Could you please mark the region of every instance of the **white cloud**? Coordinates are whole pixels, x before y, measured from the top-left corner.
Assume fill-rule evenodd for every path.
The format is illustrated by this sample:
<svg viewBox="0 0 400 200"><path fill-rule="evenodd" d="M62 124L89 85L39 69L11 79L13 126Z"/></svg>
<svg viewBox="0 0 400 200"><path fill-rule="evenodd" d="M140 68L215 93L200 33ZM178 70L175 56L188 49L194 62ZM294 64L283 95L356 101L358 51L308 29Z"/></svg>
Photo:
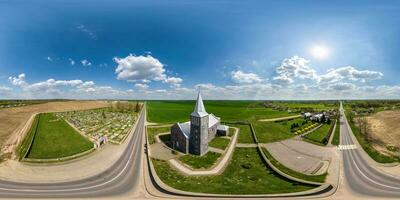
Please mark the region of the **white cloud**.
<svg viewBox="0 0 400 200"><path fill-rule="evenodd" d="M90 39L94 39L94 41L97 37L94 31L86 27L85 25L81 24L79 25L75 28L79 31L84 33L88 36L89 36Z"/></svg>
<svg viewBox="0 0 400 200"><path fill-rule="evenodd" d="M171 86L176 87L180 87L180 83L181 84L183 80L181 78L177 77L166 77L168 78L164 78L166 79L162 81L169 84L171 84Z"/></svg>
<svg viewBox="0 0 400 200"><path fill-rule="evenodd" d="M114 60L118 65L115 71L117 74L117 80L125 80L129 82L137 82L148 83L151 81L161 81L170 84L175 87L179 87L183 80L178 77L170 77L165 74L166 70L163 65L158 59L153 57L150 55L140 56L136 56L131 54L124 58L115 57Z"/></svg>
<svg viewBox="0 0 400 200"><path fill-rule="evenodd" d="M137 89L144 90L148 88L150 86L146 85L148 84L136 83L135 86Z"/></svg>
<svg viewBox="0 0 400 200"><path fill-rule="evenodd" d="M70 65L75 65L75 61L73 59L69 58L68 60L70 63Z"/></svg>
<svg viewBox="0 0 400 200"><path fill-rule="evenodd" d="M0 86L0 94L2 95L6 95L12 91L12 88L11 88L4 86Z"/></svg>
<svg viewBox="0 0 400 200"><path fill-rule="evenodd" d="M345 83L347 82L342 83L341 82L337 83L334 83L329 85L328 88L334 90L340 91L349 90L353 90L357 87L355 85L351 83Z"/></svg>
<svg viewBox="0 0 400 200"><path fill-rule="evenodd" d="M16 77L10 77L8 78L12 85L19 86L23 87L27 85L27 82L26 84L25 79L26 75L23 73L21 74L20 74Z"/></svg>
<svg viewBox="0 0 400 200"><path fill-rule="evenodd" d="M239 83L248 83L246 84L254 83L258 83L263 81L257 74L251 73L246 73L240 70L236 70L238 71L232 71L231 73L231 77L234 82Z"/></svg>
<svg viewBox="0 0 400 200"><path fill-rule="evenodd" d="M280 75L280 76L273 77L273 80L277 82L280 85L286 85L290 84L294 82L293 79L290 78L284 75Z"/></svg>
<svg viewBox="0 0 400 200"><path fill-rule="evenodd" d="M51 62L54 60L52 58L48 56L46 59Z"/></svg>
<svg viewBox="0 0 400 200"><path fill-rule="evenodd" d="M288 84L293 82L293 79L297 78L302 79L313 79L317 78L316 71L309 66L310 61L305 59L298 56L292 56L294 57L284 59L281 63L276 69L277 76L273 77L273 80L275 80L280 84Z"/></svg>
<svg viewBox="0 0 400 200"><path fill-rule="evenodd" d="M91 62L86 59L82 60L81 59L81 64L84 66L90 66L93 64Z"/></svg>
<svg viewBox="0 0 400 200"><path fill-rule="evenodd" d="M379 79L384 76L381 72L366 70L358 70L351 66L348 66L329 70L326 74L319 76L318 81L321 82L336 82L341 81L346 79L348 80L365 82L377 79Z"/></svg>

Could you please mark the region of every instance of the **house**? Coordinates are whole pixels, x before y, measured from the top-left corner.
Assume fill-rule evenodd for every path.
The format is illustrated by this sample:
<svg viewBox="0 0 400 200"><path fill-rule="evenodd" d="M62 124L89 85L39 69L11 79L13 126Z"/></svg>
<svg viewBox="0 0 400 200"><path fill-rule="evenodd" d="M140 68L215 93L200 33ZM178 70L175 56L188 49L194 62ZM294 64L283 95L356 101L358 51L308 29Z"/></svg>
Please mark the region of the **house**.
<svg viewBox="0 0 400 200"><path fill-rule="evenodd" d="M312 115L312 113L308 112L305 113L301 116L305 119L309 119Z"/></svg>
<svg viewBox="0 0 400 200"><path fill-rule="evenodd" d="M174 124L171 128L171 142L172 148L179 151L184 153L188 153L196 155L203 155L207 152L208 148L208 143L213 139L217 133L226 135L228 128L227 126L220 125L220 118L215 116L214 114L208 114L205 109L201 95L199 91L194 111L190 114L190 121L179 123Z"/></svg>

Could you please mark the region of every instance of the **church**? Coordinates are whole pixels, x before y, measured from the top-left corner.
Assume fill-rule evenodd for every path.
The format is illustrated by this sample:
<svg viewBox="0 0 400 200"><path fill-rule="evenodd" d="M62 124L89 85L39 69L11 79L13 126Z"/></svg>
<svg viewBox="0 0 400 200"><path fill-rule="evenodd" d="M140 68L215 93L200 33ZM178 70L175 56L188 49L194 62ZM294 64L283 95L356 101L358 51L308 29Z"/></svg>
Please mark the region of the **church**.
<svg viewBox="0 0 400 200"><path fill-rule="evenodd" d="M182 123L178 123L174 124L171 128L171 142L172 148L186 154L188 153L196 155L203 155L207 152L208 148L208 144L217 134L220 135L225 136L228 130L228 127L220 124L220 118L215 116L214 114L208 114L205 109L201 95L200 91L199 91L195 107L193 111L190 116L190 121Z"/></svg>

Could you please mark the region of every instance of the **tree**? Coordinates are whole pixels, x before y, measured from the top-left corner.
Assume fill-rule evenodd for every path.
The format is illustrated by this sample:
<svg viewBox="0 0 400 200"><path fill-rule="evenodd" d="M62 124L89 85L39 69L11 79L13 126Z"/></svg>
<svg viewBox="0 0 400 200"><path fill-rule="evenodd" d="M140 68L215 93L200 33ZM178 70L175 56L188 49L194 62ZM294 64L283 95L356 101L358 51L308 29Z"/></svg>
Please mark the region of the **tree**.
<svg viewBox="0 0 400 200"><path fill-rule="evenodd" d="M140 106L138 102L136 102L135 111L135 112L139 112L140 110Z"/></svg>

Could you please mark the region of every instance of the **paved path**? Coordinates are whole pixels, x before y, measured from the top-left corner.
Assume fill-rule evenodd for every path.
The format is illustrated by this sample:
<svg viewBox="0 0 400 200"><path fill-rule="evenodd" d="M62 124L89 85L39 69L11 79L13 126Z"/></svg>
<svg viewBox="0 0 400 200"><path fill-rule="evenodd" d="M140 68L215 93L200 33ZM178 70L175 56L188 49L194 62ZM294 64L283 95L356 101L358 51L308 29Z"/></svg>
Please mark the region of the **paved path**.
<svg viewBox="0 0 400 200"><path fill-rule="evenodd" d="M225 151L221 149L208 146L210 147L208 147L209 151L210 151L218 153L223 154Z"/></svg>
<svg viewBox="0 0 400 200"><path fill-rule="evenodd" d="M263 144L275 159L276 159L284 165L288 167L293 170L303 173L311 175L312 174L321 174L327 171L331 158L331 149L327 148L323 148L303 141L289 139L284 141L271 143Z"/></svg>
<svg viewBox="0 0 400 200"><path fill-rule="evenodd" d="M238 143L237 142L236 147L249 148L253 148L257 147L257 144L253 143Z"/></svg>
<svg viewBox="0 0 400 200"><path fill-rule="evenodd" d="M283 117L279 118L263 119L258 120L258 121L263 122L271 122L275 121L284 120L293 119L301 117L301 115L295 115L293 116Z"/></svg>
<svg viewBox="0 0 400 200"><path fill-rule="evenodd" d="M219 163L212 168L207 170L192 170L189 168L183 165L178 161L176 159L172 159L168 161L171 165L172 167L186 175L191 176L198 176L213 175L217 175L222 173L225 168L229 163L234 151L236 142L237 142L237 138L239 133L239 129L235 127L235 133L228 148L225 153L223 158L219 161Z"/></svg>

